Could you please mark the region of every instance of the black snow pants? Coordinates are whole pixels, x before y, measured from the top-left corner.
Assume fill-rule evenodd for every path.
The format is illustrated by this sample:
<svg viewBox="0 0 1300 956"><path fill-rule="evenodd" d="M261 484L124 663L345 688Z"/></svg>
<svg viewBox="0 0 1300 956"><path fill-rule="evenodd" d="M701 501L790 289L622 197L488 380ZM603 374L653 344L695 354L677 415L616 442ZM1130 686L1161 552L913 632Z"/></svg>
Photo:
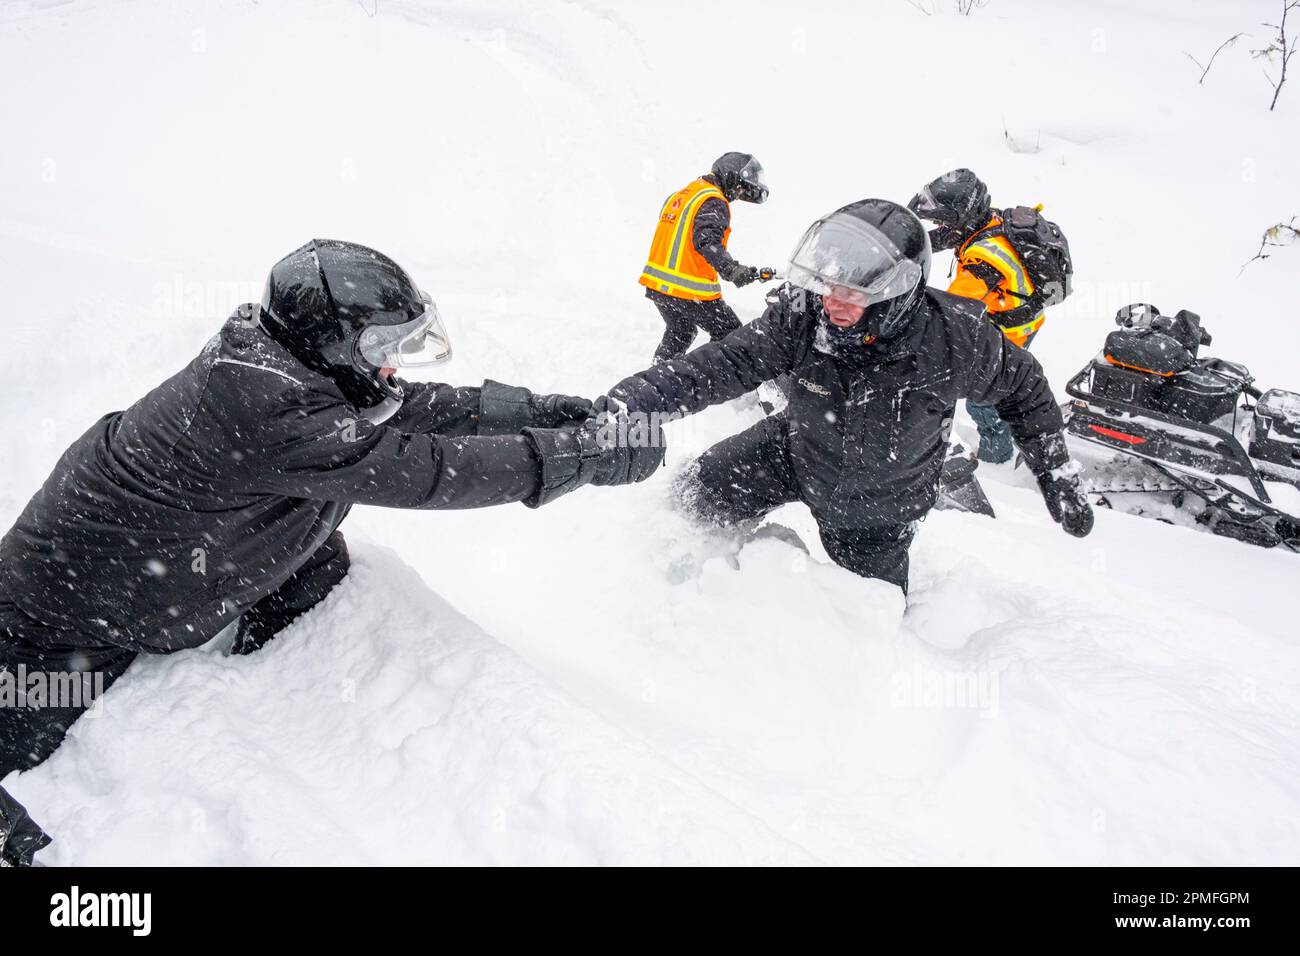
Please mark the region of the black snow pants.
<svg viewBox="0 0 1300 956"><path fill-rule="evenodd" d="M345 540L340 532L335 530L304 565L285 581L278 589L255 604L241 619L237 638L231 652L235 654L248 654L261 648L278 633L317 604L345 577L350 566L350 560Z"/></svg>
<svg viewBox="0 0 1300 956"><path fill-rule="evenodd" d="M51 628L27 616L8 599L0 599L0 678L7 686L0 687L0 782L10 773L35 767L56 750L69 729L127 669L138 653L125 648L93 644L77 632ZM13 797L0 787L0 860L9 865L29 863L33 854L50 841Z"/></svg>
<svg viewBox="0 0 1300 956"><path fill-rule="evenodd" d="M35 853L50 843L50 839L30 818L25 808L14 799L4 788L0 786L0 866L12 866L29 865Z"/></svg>
<svg viewBox="0 0 1300 956"><path fill-rule="evenodd" d="M782 504L804 500L789 455L788 421L781 415L773 415L710 448L684 472L677 489L686 507L699 519L725 527L759 519ZM865 524L857 528L828 524L814 510L822 543L830 557L842 567L864 577L881 579L897 585L906 594L908 583L908 551L915 532L915 522Z"/></svg>
<svg viewBox="0 0 1300 956"><path fill-rule="evenodd" d="M94 643L79 632L52 628L26 615L8 600L0 599L0 670L15 676L48 675L51 687L57 679L67 684L67 675L78 675L81 685L102 693L127 670L139 650ZM349 561L344 537L336 529L307 561L273 593L264 597L244 614L233 653L248 653L261 647L275 634L319 602L347 573ZM74 722L95 702L83 693L76 701L46 699L45 706L0 706L0 781L10 772L28 770L40 764L55 751Z"/></svg>
<svg viewBox="0 0 1300 956"><path fill-rule="evenodd" d="M655 362L662 362L684 354L694 341L698 330L703 330L713 340L720 339L741 326L741 321L728 304L722 299L701 302L676 298L649 290L646 295L655 305L666 325L665 333L655 353Z"/></svg>

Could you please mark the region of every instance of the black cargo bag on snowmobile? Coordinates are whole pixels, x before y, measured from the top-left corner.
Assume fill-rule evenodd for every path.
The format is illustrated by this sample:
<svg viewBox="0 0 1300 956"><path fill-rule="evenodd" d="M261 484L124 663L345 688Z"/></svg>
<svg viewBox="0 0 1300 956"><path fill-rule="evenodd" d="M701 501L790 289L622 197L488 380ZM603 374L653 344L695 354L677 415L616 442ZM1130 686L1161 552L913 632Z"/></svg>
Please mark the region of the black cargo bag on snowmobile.
<svg viewBox="0 0 1300 956"><path fill-rule="evenodd" d="M1002 232L1015 249L1028 271L1035 290L1033 297L1042 309L1057 304L1071 294L1073 267L1068 242L1059 226L1043 217L1039 207L1018 206L1001 211Z"/></svg>
<svg viewBox="0 0 1300 956"><path fill-rule="evenodd" d="M1270 389L1260 396L1254 408L1255 427L1249 451L1251 456L1276 464L1300 470L1300 394L1278 389Z"/></svg>
<svg viewBox="0 0 1300 956"><path fill-rule="evenodd" d="M1098 399L1109 398L1206 424L1233 413L1242 390L1251 380L1245 367L1221 359L1197 359L1198 348L1211 342L1210 334L1202 328L1199 315L1183 309L1171 318L1160 314L1157 308L1140 302L1120 309L1115 318L1119 328L1107 335L1102 361L1095 362L1092 391Z"/></svg>

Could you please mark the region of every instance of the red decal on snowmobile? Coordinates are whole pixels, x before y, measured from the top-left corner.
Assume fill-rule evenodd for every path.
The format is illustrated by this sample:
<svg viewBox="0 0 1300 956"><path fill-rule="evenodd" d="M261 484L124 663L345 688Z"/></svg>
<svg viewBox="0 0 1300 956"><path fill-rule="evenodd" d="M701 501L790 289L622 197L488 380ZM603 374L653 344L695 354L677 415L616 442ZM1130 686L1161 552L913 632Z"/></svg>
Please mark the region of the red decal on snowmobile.
<svg viewBox="0 0 1300 956"><path fill-rule="evenodd" d="M1131 435L1095 424L1091 424L1089 427L1100 434L1112 438L1134 445L1145 443L1147 439L1137 436Z"/></svg>

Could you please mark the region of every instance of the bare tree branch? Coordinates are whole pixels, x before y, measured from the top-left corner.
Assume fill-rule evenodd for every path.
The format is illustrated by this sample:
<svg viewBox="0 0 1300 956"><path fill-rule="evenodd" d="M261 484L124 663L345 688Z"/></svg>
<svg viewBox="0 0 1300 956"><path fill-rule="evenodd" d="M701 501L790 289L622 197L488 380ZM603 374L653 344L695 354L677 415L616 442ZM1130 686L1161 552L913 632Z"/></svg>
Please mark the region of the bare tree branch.
<svg viewBox="0 0 1300 956"><path fill-rule="evenodd" d="M1184 53L1196 66L1202 70L1200 77L1198 81L1198 85L1203 84L1205 78L1210 70L1217 55L1223 50L1235 44L1237 40L1246 35L1245 33L1237 33L1226 40L1215 50L1206 64L1203 64L1190 53Z"/></svg>
<svg viewBox="0 0 1300 956"><path fill-rule="evenodd" d="M1268 229L1263 233L1259 249L1256 254L1241 267L1239 276L1248 265L1255 261L1269 258L1273 254L1266 250L1290 245L1300 240L1300 228L1295 223L1300 216L1293 216L1289 223L1278 223Z"/></svg>
<svg viewBox="0 0 1300 956"><path fill-rule="evenodd" d="M1281 19L1278 24L1266 23L1262 24L1275 30L1276 34L1267 47L1253 51L1252 55L1256 58L1272 62L1276 59L1280 64L1279 74L1276 80L1265 71L1265 75L1274 90L1269 109L1273 111L1287 76L1287 71L1290 60L1298 48L1296 38L1287 34L1287 17L1290 11L1300 7L1300 0L1282 0L1283 6Z"/></svg>

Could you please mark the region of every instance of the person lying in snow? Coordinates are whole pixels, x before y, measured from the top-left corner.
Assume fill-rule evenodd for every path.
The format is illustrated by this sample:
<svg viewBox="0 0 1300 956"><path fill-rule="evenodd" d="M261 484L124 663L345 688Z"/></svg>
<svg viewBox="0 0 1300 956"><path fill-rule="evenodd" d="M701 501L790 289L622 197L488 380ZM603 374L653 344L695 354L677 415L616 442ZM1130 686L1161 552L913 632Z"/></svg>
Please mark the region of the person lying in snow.
<svg viewBox="0 0 1300 956"><path fill-rule="evenodd" d="M273 266L261 304L241 306L192 362L125 411L105 415L68 449L0 545L0 671L94 674L96 688L107 689L140 653L168 653L202 645L238 619L235 653L252 652L321 600L348 571L348 550L338 529L353 503L417 509L471 508L518 502L534 508L584 485L615 485L644 480L664 457L661 440L617 443L617 421L582 398L532 392L487 381L480 389L401 381L396 368L439 364L451 356L446 333L432 301L392 259L357 244L316 239ZM0 778L38 765L57 748L71 725L93 701L78 699L79 706L0 706ZM13 798L0 787L0 862L25 864L48 840Z"/></svg>
<svg viewBox="0 0 1300 956"><path fill-rule="evenodd" d="M764 315L720 340L624 379L607 394L633 412L692 413L750 392L764 382L788 373L793 383L788 408L715 445L684 470L677 486L682 503L694 517L721 526L751 526L779 505L802 500L812 511L828 554L839 566L908 588L908 551L917 524L935 503L956 401L962 398L993 406L1009 427L1041 489L1052 518L1074 536L1087 536L1094 520L1070 462L1063 435L1063 419L1041 367L1030 353L1013 345L984 317L983 303L926 287L932 252L924 226L910 210L887 200L867 199L846 206L811 225L789 262L788 282L770 295Z"/></svg>

